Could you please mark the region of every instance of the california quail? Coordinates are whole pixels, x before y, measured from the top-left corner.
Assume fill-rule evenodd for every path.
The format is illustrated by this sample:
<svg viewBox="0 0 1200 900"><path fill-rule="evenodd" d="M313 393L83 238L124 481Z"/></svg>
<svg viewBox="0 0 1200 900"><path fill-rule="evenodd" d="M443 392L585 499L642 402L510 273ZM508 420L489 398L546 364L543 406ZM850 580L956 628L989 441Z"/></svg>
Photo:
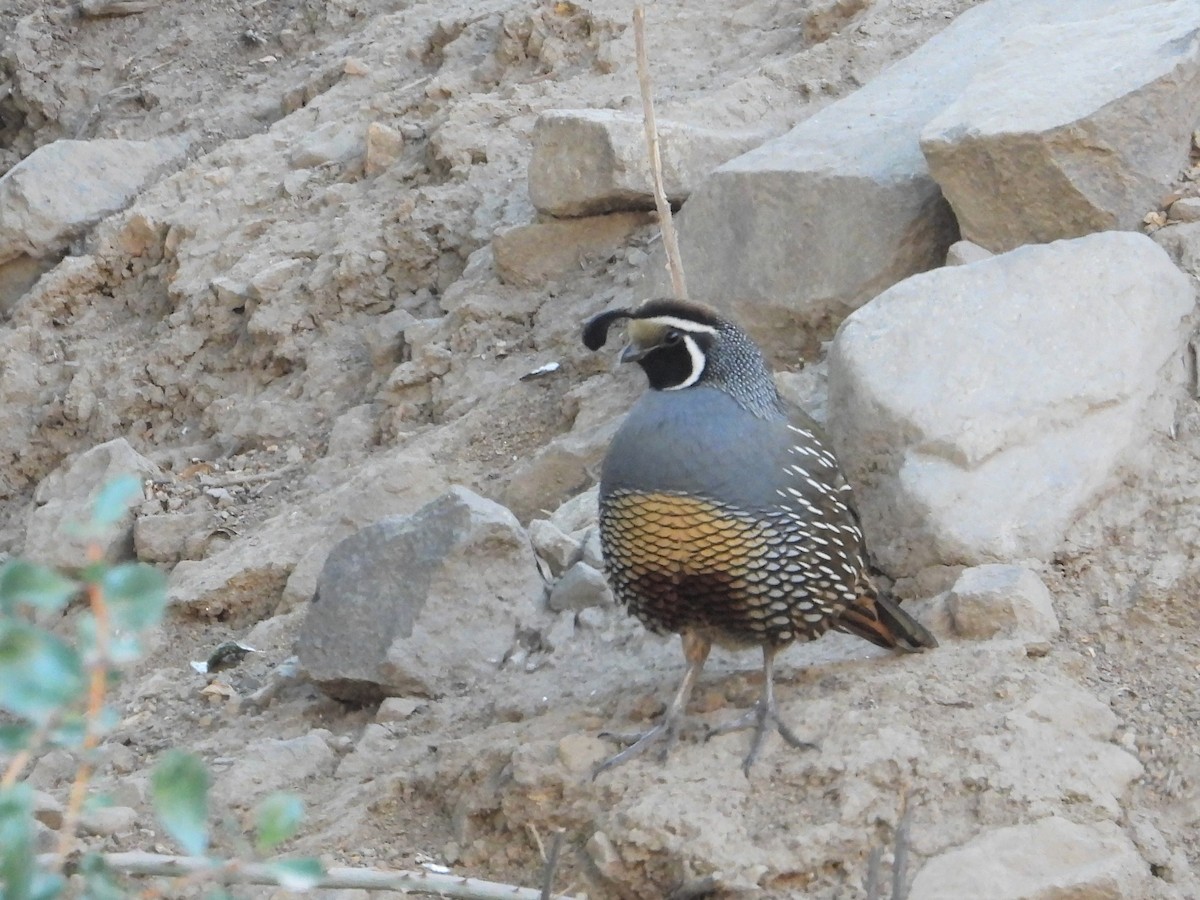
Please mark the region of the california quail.
<svg viewBox="0 0 1200 900"><path fill-rule="evenodd" d="M604 346L611 324L626 319L630 341L619 358L641 365L652 389L642 395L615 436L603 464L600 488L600 538L607 574L617 599L651 631L680 633L688 669L661 722L597 768L597 773L626 761L661 739L664 759L676 738L683 712L713 643L731 647L762 646L765 681L755 708L717 732L754 728L754 738L742 768L749 774L770 722L792 746L805 746L780 719L773 691L773 655L795 640L813 640L830 629L853 633L886 648L935 648L935 638L872 583L867 567L863 535L849 486L816 423L802 414L788 418L761 351L741 329L701 304L654 299L633 310L619 309L598 314L585 324L582 341L591 350Z"/></svg>

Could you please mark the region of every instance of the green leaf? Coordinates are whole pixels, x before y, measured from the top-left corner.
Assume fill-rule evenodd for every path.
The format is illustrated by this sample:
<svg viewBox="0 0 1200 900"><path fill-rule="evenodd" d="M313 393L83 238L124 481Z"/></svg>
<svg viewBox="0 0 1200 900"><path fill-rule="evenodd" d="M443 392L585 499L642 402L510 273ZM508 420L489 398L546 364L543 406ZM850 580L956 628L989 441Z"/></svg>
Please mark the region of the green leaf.
<svg viewBox="0 0 1200 900"><path fill-rule="evenodd" d="M143 497L142 481L131 473L120 476L104 485L93 503L91 522L94 526L102 527L114 524L122 518L134 500Z"/></svg>
<svg viewBox="0 0 1200 900"><path fill-rule="evenodd" d="M4 898L28 898L32 893L34 880L33 825L33 790L26 784L18 784L11 787L0 789L0 884L4 886L3 894Z"/></svg>
<svg viewBox="0 0 1200 900"><path fill-rule="evenodd" d="M117 876L106 863L103 856L98 853L88 853L80 862L78 870L84 881L82 895L89 900L123 900L134 894L122 886Z"/></svg>
<svg viewBox="0 0 1200 900"><path fill-rule="evenodd" d="M0 707L15 715L41 723L46 721L62 707L74 700L83 691L84 679L80 658L72 648L56 637L24 622L0 619Z"/></svg>
<svg viewBox="0 0 1200 900"><path fill-rule="evenodd" d="M260 853L267 853L293 836L297 831L302 821L304 813L304 803L297 795L286 793L274 793L265 799L256 809L256 847Z"/></svg>
<svg viewBox="0 0 1200 900"><path fill-rule="evenodd" d="M161 619L166 606L166 577L158 570L142 563L126 563L110 568L102 577L100 584L112 615L114 625L121 629L139 631L157 624Z"/></svg>
<svg viewBox="0 0 1200 900"><path fill-rule="evenodd" d="M27 724L9 723L0 724L0 754L11 755L29 746L35 729Z"/></svg>
<svg viewBox="0 0 1200 900"><path fill-rule="evenodd" d="M163 826L189 855L203 855L208 845L208 798L209 778L207 770L198 756L173 749L155 767L152 777L152 798L157 815Z"/></svg>
<svg viewBox="0 0 1200 900"><path fill-rule="evenodd" d="M298 892L306 891L316 886L324 875L324 868L318 860L311 858L302 858L298 859L279 860L268 863L268 868L277 879L279 885L287 890Z"/></svg>
<svg viewBox="0 0 1200 900"><path fill-rule="evenodd" d="M66 885L65 879L56 873L36 869L33 823L33 790L26 784L18 784L8 788L0 788L0 897L4 900L52 900L63 892Z"/></svg>
<svg viewBox="0 0 1200 900"><path fill-rule="evenodd" d="M18 602L51 612L61 611L79 590L78 583L46 568L21 559L7 561L0 569L0 609L9 610Z"/></svg>

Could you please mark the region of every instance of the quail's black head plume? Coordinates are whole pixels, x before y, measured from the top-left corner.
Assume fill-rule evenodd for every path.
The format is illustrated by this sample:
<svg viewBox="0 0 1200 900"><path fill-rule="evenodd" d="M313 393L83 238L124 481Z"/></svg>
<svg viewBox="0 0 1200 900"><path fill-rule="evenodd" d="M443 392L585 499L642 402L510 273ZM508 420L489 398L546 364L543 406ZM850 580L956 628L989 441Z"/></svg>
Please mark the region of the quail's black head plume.
<svg viewBox="0 0 1200 900"><path fill-rule="evenodd" d="M617 599L653 631L680 633L689 670L662 722L599 768L620 764L662 738L665 753L675 738L688 698L713 644L763 647L765 691L752 711L719 731L753 727L756 733L744 766L748 774L770 723L794 746L804 745L779 718L773 690L773 658L778 649L794 641L815 639L831 628L853 633L883 647L909 649L937 646L934 637L873 584L868 574L863 537L851 490L817 425L805 416L787 417L762 352L741 329L706 306L674 300L652 300L636 308L603 312L584 324L583 341L590 350L602 348L613 324L624 321L629 338L620 360L639 363L650 384L615 436L603 466L600 491L600 532L607 573Z"/></svg>

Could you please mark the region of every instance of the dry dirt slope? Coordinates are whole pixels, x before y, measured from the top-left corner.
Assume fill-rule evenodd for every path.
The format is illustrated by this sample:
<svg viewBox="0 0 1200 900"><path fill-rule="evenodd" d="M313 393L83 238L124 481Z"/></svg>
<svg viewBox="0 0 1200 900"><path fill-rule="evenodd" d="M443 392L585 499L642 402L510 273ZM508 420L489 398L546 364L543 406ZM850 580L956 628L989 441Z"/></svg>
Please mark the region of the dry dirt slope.
<svg viewBox="0 0 1200 900"><path fill-rule="evenodd" d="M529 131L538 112L555 107L638 108L626 4L349 2L240 3L172 0L127 19L79 20L70 6L18 1L0 10L4 34L0 144L7 165L54 138L189 136L191 163L85 242L0 327L5 393L0 448L0 537L18 551L34 486L67 456L119 435L177 475L196 459L239 473L285 469L285 475L231 496L209 545L256 540L269 517L319 507L339 484L389 476L398 506L412 508L453 482L502 498L525 459L557 433L601 422L629 400L634 380L613 381L575 342L580 318L629 294L634 263L620 250L545 291L498 284L486 249L496 227L532 220L524 183ZM819 754L796 759L773 747L752 783L739 776L740 737L682 747L668 770L638 764L594 785L572 767L595 752L595 731L649 715L680 669L676 650L610 614L534 672L509 671L387 723L289 684L262 710L244 702L289 654L303 606L252 622L175 619L121 693L127 710L99 779L118 804L139 810L135 829L96 842L118 848L164 846L144 803L147 769L166 746L194 746L212 762L234 821L247 794L278 785L301 791L311 810L310 830L295 846L339 861L405 866L432 859L466 873L531 884L539 868L533 830L569 829L563 877L599 896L662 896L672 886L719 869L732 887L760 884L765 896L860 897L867 851L890 838L905 787L918 788L912 840L918 864L979 829L1069 810L1081 819L1116 819L1160 877L1163 896L1195 896L1200 680L1193 605L1197 418L1184 402L1179 433L1077 528L1051 583L1066 630L1047 657L1027 658L1022 647L946 647L936 659L857 661L871 652L834 638L784 658L785 712L822 742ZM779 130L864 81L972 4L963 1L657 4L650 13L661 114L700 123ZM1054 749L1075 736L1029 713L1049 697L1084 710L1082 730L1104 729L1106 704L1118 715L1120 740L1146 767L1125 799L1111 796L1110 742L1080 737L1098 772L1054 767ZM404 152L388 171L365 179L358 159L338 157L328 138L380 121L404 135ZM265 651L227 679L237 699L210 693L187 664L227 637L245 638ZM721 657L706 678L700 708L719 718L754 695L748 659ZM68 762L51 755L32 776L45 789L61 792ZM564 360L563 375L528 386L515 377L550 359ZM811 41L812 7L854 20ZM166 490L186 503L216 506L183 477ZM990 785L978 775L1000 757L1010 783ZM395 335L415 318L429 323L400 350ZM396 378L397 365L414 361L436 377Z"/></svg>

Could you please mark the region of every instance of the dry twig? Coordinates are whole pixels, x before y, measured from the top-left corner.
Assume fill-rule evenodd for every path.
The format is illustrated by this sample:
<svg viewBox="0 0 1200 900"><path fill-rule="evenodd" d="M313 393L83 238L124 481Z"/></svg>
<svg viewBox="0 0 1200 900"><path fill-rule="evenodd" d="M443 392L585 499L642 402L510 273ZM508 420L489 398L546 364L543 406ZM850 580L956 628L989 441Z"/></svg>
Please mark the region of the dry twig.
<svg viewBox="0 0 1200 900"><path fill-rule="evenodd" d="M100 741L100 724L109 673L109 643L110 629L108 609L101 586L94 582L87 585L86 592L89 605L95 620L95 645L94 656L89 665L89 681L81 756L65 809L59 837L58 856L65 861L70 855L77 839L77 828L94 766L92 755ZM99 545L92 541L87 548L87 560L89 564L100 562L103 555Z"/></svg>
<svg viewBox="0 0 1200 900"><path fill-rule="evenodd" d="M540 900L552 900L552 886L560 855L565 833L563 829L559 828L555 831L549 854L546 859L541 888Z"/></svg>
<svg viewBox="0 0 1200 900"><path fill-rule="evenodd" d="M342 867L329 869L315 884L314 888L404 892L465 900L541 900L541 890L457 876L420 871L387 871L375 869ZM201 857L173 856L135 851L105 854L102 859L113 872L131 876L185 877L200 874L211 874L212 880L222 884L279 885L279 875L270 863L220 862ZM39 857L39 865L62 865L62 857L54 854ZM582 900L564 895L558 895L550 900Z"/></svg>
<svg viewBox="0 0 1200 900"><path fill-rule="evenodd" d="M640 3L634 7L633 19L638 77L643 106L644 123L653 179L654 197L665 248L674 297L681 300L688 298L679 248L670 206L664 189L660 149L653 104L653 100L645 38L645 9Z"/></svg>

